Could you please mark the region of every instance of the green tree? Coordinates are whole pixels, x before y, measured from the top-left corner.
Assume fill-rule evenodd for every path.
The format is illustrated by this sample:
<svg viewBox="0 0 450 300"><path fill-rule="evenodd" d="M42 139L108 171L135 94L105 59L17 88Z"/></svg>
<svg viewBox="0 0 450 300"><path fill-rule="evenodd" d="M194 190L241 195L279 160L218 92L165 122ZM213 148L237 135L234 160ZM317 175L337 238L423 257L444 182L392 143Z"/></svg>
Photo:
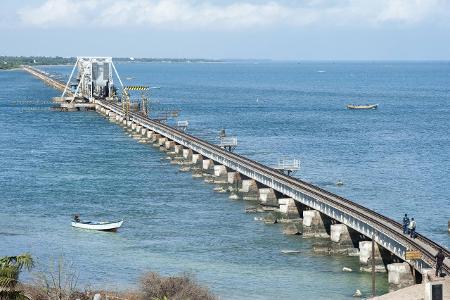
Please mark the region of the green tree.
<svg viewBox="0 0 450 300"><path fill-rule="evenodd" d="M17 286L19 278L20 273L24 267L29 271L34 265L33 259L30 254L26 253L18 256L6 256L0 258L0 300L10 300L29 299L19 290L17 290Z"/></svg>

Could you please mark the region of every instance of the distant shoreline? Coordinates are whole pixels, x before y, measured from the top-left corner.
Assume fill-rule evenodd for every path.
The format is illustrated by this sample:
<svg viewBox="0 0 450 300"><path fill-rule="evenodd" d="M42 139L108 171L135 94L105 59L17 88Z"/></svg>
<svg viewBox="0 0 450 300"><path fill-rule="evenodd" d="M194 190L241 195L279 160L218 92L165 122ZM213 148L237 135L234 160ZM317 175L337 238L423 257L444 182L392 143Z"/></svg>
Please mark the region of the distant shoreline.
<svg viewBox="0 0 450 300"><path fill-rule="evenodd" d="M144 58L122 57L116 57L118 58L113 58L114 62L122 64L129 63L156 63L179 64L183 63L190 64L218 64L241 63L252 63L256 64L263 63L281 63L304 64L318 63L329 64L363 63L368 64L380 64L385 63L389 64L404 63L450 63L450 61L442 60L301 60L282 60L260 59L213 59L191 58ZM37 56L0 56L0 70L11 70L20 69L20 65L37 66L63 66L75 64L77 57L57 57Z"/></svg>
<svg viewBox="0 0 450 300"><path fill-rule="evenodd" d="M31 56L27 57L23 56L0 56L0 70L8 70L16 68L20 68L21 65L31 65L29 66L38 65L58 66L61 65L74 65L77 59L76 57L61 57ZM118 63L226 63L226 60L205 59L195 58L146 58L118 57L113 60Z"/></svg>

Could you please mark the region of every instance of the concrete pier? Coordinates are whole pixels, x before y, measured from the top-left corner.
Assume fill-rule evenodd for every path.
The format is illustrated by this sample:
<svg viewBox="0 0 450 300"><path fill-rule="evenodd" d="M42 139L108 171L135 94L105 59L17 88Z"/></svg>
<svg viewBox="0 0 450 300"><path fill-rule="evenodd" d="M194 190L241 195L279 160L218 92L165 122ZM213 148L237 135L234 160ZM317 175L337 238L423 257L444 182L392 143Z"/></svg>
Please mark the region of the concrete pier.
<svg viewBox="0 0 450 300"><path fill-rule="evenodd" d="M153 144L153 146L159 146L158 143L161 136L161 135L155 133L155 134L152 135L152 139L151 140Z"/></svg>
<svg viewBox="0 0 450 300"><path fill-rule="evenodd" d="M175 142L170 140L169 140L165 142L165 149L168 150L168 151L173 149L175 145Z"/></svg>
<svg viewBox="0 0 450 300"><path fill-rule="evenodd" d="M193 153L190 161L189 162L191 165L192 163L192 170L193 170L197 173L195 174L201 176L201 175L203 172L203 156L199 154Z"/></svg>
<svg viewBox="0 0 450 300"><path fill-rule="evenodd" d="M232 171L227 173L227 179L229 187L229 190L232 191L238 192L240 188L242 185L242 181L239 173L235 171Z"/></svg>
<svg viewBox="0 0 450 300"><path fill-rule="evenodd" d="M344 224L331 224L330 227L330 231L331 247L333 252L337 254L342 254L356 256L359 252L358 245L359 247L359 241L365 237L362 237L355 231Z"/></svg>
<svg viewBox="0 0 450 300"><path fill-rule="evenodd" d="M256 201L259 199L259 189L256 181L252 179L245 179L243 180L242 181L242 185L238 192L242 194L242 196L243 200Z"/></svg>
<svg viewBox="0 0 450 300"><path fill-rule="evenodd" d="M202 165L203 175L206 176L210 176L214 175L214 161L210 159L203 159L202 161Z"/></svg>
<svg viewBox="0 0 450 300"><path fill-rule="evenodd" d="M180 144L175 144L174 147L174 151L176 154L180 154L182 155L183 146L179 145Z"/></svg>
<svg viewBox="0 0 450 300"><path fill-rule="evenodd" d="M331 224L340 222L358 231L361 235L374 236L376 243L380 245L380 265L393 261L393 257L397 259L405 259L409 249L417 249L423 257L419 259L406 261L409 265L419 272L432 268L435 255L440 246L420 234L415 239L411 239L403 234L401 227L396 221L321 188L293 177L282 174L272 168L218 147L208 142L191 136L162 123L149 119L137 111L124 111L121 105L112 99L103 99L99 97L92 97L92 89L87 88L77 99L84 99L82 104L94 108L102 115L112 117L120 115L125 125L135 131L137 126L141 126L156 133L151 136L157 144L162 136L190 149L184 157L191 161L193 152L202 155L202 159L209 159L227 167L227 171L234 170L242 176L239 192L247 199L256 200L260 199L259 187L270 188L287 198L295 199L295 204L300 204L305 207L297 211L303 214L304 236L315 236L319 237L331 234ZM23 69L61 90L66 90L65 84L58 82L36 69L24 66ZM346 241L344 228L337 226L334 230L334 240ZM450 273L450 262L447 258L444 262L444 269L445 273ZM70 110L74 107L64 107L61 102L61 109ZM450 256L448 250L444 249L445 256ZM364 245L360 245L361 253L365 249ZM396 273L396 267L391 267L392 271ZM289 204L285 210L289 211L291 206ZM310 207L315 210L303 210ZM383 255L386 251L390 255ZM366 255L362 253L360 259ZM282 204L278 201L281 209Z"/></svg>
<svg viewBox="0 0 450 300"><path fill-rule="evenodd" d="M182 150L183 154L183 158L187 161L192 161L193 153L193 151L192 150L188 148L185 148Z"/></svg>
<svg viewBox="0 0 450 300"><path fill-rule="evenodd" d="M278 207L278 200L275 191L271 188L260 188L259 191L259 200L262 205L267 206Z"/></svg>
<svg viewBox="0 0 450 300"><path fill-rule="evenodd" d="M388 281L390 285L390 289L395 290L413 285L415 283L415 279L413 276L411 268L409 264L405 262L401 263L393 263L387 265L388 275Z"/></svg>
<svg viewBox="0 0 450 300"><path fill-rule="evenodd" d="M297 208L295 201L291 198L280 198L278 199L279 209L276 211L279 211L283 217L283 218L290 219L297 219L301 217Z"/></svg>
<svg viewBox="0 0 450 300"><path fill-rule="evenodd" d="M164 148L165 143L167 140L167 138L165 137L160 137L157 142L160 147L163 146Z"/></svg>
<svg viewBox="0 0 450 300"><path fill-rule="evenodd" d="M372 256L372 241L359 241L359 248L360 252L359 256L360 266L360 271L367 272L372 272L372 260L371 262ZM387 271L381 252L379 244L375 244L375 272L385 272Z"/></svg>
<svg viewBox="0 0 450 300"><path fill-rule="evenodd" d="M303 237L327 238L329 238L329 233L330 223L328 218L316 210L307 210L303 212Z"/></svg>
<svg viewBox="0 0 450 300"><path fill-rule="evenodd" d="M154 133L153 131L147 130L146 137L150 139L151 139Z"/></svg>
<svg viewBox="0 0 450 300"><path fill-rule="evenodd" d="M228 176L227 169L224 165L215 165L213 166L214 170L214 182L216 183L223 184L227 184L228 180Z"/></svg>

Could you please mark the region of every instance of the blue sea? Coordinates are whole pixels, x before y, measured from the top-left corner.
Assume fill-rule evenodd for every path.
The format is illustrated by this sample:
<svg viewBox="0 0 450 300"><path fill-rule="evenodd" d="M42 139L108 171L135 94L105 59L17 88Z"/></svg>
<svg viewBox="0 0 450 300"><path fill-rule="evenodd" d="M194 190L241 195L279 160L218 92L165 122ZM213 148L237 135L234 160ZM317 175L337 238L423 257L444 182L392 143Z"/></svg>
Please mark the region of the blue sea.
<svg viewBox="0 0 450 300"><path fill-rule="evenodd" d="M24 71L0 71L0 256L30 252L37 261L34 273L44 270L61 255L79 275L79 285L120 290L135 288L144 272L155 271L167 275L189 272L223 299L350 299L356 288L369 296L371 288L370 274L360 273L358 257L334 257L314 254L311 247L319 241L283 235L281 225L267 225L254 219L255 215L243 212L248 202L230 200L227 194L214 193L212 185L179 170L179 166L169 164L164 155L152 146L138 143L121 128L94 112L64 113L50 110L50 98L61 94ZM179 120L189 120L189 133L215 143L220 129L225 128L228 134L239 138L237 152L268 165L275 165L280 157L299 158L302 167L295 176L341 195L397 220L405 213L416 218L418 231L449 248L450 238L446 228L450 213L450 62L229 62L225 63L116 63L117 70L126 85L146 84L156 88L151 90L151 115L155 117L168 110L181 109ZM75 212L87 219L126 219L123 228L116 234L78 230L70 227L70 219ZM47 66L41 68L64 79L71 72L71 66ZM379 110L353 111L345 108L349 104L378 103ZM380 294L388 292L387 274L378 274L376 291ZM280 250L301 250L298 255L283 255ZM343 273L342 267L351 267L355 272ZM24 274L23 280L32 280L34 274ZM334 185L340 179L344 186Z"/></svg>

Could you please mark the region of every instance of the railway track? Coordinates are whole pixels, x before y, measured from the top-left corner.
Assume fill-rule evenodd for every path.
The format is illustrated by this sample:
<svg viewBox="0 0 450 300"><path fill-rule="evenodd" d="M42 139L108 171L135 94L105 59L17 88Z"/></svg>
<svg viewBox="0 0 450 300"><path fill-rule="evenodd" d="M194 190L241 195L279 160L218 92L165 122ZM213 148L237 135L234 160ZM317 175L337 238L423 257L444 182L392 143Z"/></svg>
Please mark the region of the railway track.
<svg viewBox="0 0 450 300"><path fill-rule="evenodd" d="M368 208L309 183L303 181L299 179L287 176L272 168L238 154L226 151L216 145L207 142L164 124L152 120L135 113L129 113L132 118L142 123L153 127L160 128L171 133L192 141L208 149L216 152L223 156L249 166L268 176L289 184L291 187L315 196L331 206L338 207L349 212L361 220L376 225L379 229L390 234L403 245L407 245L411 249L418 250L424 255L423 260L431 266L434 261L434 257L438 249L443 249L444 253L447 258L444 262L443 268L445 273L450 274L450 251L437 243L418 233L416 239L411 239L404 235L403 236L402 225L398 222ZM65 84L59 81L49 77L41 71L31 67L23 67L23 69L59 90L65 90ZM99 100L98 102L108 108L113 108L123 114L122 107L114 103Z"/></svg>
<svg viewBox="0 0 450 300"><path fill-rule="evenodd" d="M164 124L145 118L135 113L129 113L133 118L141 123L162 129L171 133L193 141L222 155L237 161L242 164L246 164L271 177L288 183L293 187L319 197L326 202L336 207L343 208L363 221L369 222L388 233L403 245L408 245L410 250L418 250L424 255L423 260L427 263L432 266L435 260L434 257L439 249L443 249L445 256L450 258L450 251L433 241L420 234L414 239L409 238L403 234L402 225L398 222L368 208L316 186L296 178L290 177L283 174L274 169L252 160L235 153L229 152L222 149L216 145L214 145ZM450 267L449 260L446 258L443 268L445 273L450 274ZM121 111L121 107L116 104L110 104L106 104L113 107L117 110Z"/></svg>

